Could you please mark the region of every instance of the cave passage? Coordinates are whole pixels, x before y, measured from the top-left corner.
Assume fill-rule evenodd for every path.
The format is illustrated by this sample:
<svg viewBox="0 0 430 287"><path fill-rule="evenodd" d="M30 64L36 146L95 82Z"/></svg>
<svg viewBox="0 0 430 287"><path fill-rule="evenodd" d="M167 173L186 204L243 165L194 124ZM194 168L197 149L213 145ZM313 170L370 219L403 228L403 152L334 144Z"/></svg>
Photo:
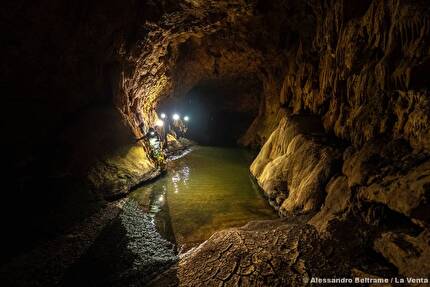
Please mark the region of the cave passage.
<svg viewBox="0 0 430 287"><path fill-rule="evenodd" d="M327 286L342 283L376 286L402 278L414 283L430 283L430 76L430 6L427 0L187 0L61 1L4 1L0 15L3 47L1 63L3 164L1 223L2 237L0 268L0 286L306 286L322 283Z"/></svg>
<svg viewBox="0 0 430 287"><path fill-rule="evenodd" d="M176 160L169 162L167 174L158 180L142 187L133 192L130 197L138 202L155 220L159 232L167 239L177 245L178 250L185 251L196 246L209 238L213 233L227 228L241 226L252 220L261 220L278 218L275 211L271 208L249 176L248 167L253 157L249 150L237 148L196 146L188 154Z"/></svg>
<svg viewBox="0 0 430 287"><path fill-rule="evenodd" d="M183 117L188 116L190 120L187 122L188 130L186 137L202 145L217 146L236 146L239 139L247 130L258 113L259 102L259 98L261 90L261 82L253 77L249 78L239 78L229 79L220 79L207 81L203 81L193 87L190 91L183 95L167 99L160 104L158 109L159 114L164 113L170 116L176 113Z"/></svg>

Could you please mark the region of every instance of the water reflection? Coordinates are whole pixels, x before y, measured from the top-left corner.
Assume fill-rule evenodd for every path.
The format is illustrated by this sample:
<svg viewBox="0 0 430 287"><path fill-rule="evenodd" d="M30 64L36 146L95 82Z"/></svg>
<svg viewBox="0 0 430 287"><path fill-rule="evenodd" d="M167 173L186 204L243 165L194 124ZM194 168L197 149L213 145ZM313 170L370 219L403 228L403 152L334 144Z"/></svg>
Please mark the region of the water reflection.
<svg viewBox="0 0 430 287"><path fill-rule="evenodd" d="M131 196L137 200L142 206L149 205L147 209L149 214L153 217L159 231L170 240L175 240L179 247L185 250L206 240L216 231L231 227L243 225L252 220L277 218L276 215L252 184L249 178L248 168L252 157L246 151L239 149L204 147L198 147L196 150L177 160L168 162L168 174L156 181L135 191Z"/></svg>
<svg viewBox="0 0 430 287"><path fill-rule="evenodd" d="M188 182L190 175L190 168L186 165L181 165L180 167L179 165L179 170L176 170L171 178L171 180L173 184L174 193L178 193L180 190L179 184L181 183L182 185L186 187L188 186Z"/></svg>

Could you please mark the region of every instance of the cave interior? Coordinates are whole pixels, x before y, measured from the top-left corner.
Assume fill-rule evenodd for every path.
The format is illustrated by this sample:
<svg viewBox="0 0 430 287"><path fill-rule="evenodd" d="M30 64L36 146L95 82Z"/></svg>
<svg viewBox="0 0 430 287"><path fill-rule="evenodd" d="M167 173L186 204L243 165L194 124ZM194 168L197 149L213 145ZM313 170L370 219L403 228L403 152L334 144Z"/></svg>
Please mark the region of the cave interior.
<svg viewBox="0 0 430 287"><path fill-rule="evenodd" d="M407 280L409 284L428 283L430 275L430 83L430 7L426 0L214 0L37 1L30 3L21 0L3 2L1 69L4 177L1 214L3 240L0 279L9 286L195 286L223 284L229 286L306 286L319 278L353 280L365 285ZM159 180L169 172L169 163L155 156L145 141L138 141L159 121L161 114L188 116L186 139L173 138L171 154L196 147L247 149L253 154L253 161L247 166L251 180L278 219L258 221L217 232L196 248L179 256L178 245L166 250L163 241L146 224L145 207L136 205L130 195L135 190ZM129 247L159 245L161 254L145 257L148 251ZM79 283L73 278L83 270L87 273ZM100 267L110 260L116 258L107 269Z"/></svg>

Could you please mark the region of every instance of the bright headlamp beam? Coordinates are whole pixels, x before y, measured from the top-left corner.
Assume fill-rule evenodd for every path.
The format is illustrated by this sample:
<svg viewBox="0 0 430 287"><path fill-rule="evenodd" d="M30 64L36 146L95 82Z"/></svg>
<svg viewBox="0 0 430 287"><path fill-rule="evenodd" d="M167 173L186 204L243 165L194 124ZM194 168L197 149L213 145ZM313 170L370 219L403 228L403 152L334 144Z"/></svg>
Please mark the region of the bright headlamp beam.
<svg viewBox="0 0 430 287"><path fill-rule="evenodd" d="M160 116L162 119L166 118L166 114L165 113L161 113Z"/></svg>
<svg viewBox="0 0 430 287"><path fill-rule="evenodd" d="M179 120L180 118L181 117L177 114L173 114L172 118L174 119L172 120Z"/></svg>
<svg viewBox="0 0 430 287"><path fill-rule="evenodd" d="M189 117L187 116L185 116L184 119L185 121L189 121Z"/></svg>

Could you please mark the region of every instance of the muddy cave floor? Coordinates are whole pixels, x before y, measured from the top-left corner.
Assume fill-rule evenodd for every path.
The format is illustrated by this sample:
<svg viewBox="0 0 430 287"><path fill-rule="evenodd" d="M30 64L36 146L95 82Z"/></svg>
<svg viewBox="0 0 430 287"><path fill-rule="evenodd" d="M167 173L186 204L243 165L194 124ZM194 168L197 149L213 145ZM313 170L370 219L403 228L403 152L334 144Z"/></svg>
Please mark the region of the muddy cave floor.
<svg viewBox="0 0 430 287"><path fill-rule="evenodd" d="M320 238L314 227L305 223L312 216L252 221L241 227L234 227L219 231L202 244L183 253L179 252L177 246L161 235L152 217L130 196L107 203L103 208L89 218L70 229L68 233L42 243L0 267L0 277L7 286L196 286L204 285L211 286L307 286L311 277L370 277L374 274L390 277L396 273L394 268L371 250L356 250L344 242L324 240ZM170 154L171 160L179 160L182 154L191 152L181 150Z"/></svg>

